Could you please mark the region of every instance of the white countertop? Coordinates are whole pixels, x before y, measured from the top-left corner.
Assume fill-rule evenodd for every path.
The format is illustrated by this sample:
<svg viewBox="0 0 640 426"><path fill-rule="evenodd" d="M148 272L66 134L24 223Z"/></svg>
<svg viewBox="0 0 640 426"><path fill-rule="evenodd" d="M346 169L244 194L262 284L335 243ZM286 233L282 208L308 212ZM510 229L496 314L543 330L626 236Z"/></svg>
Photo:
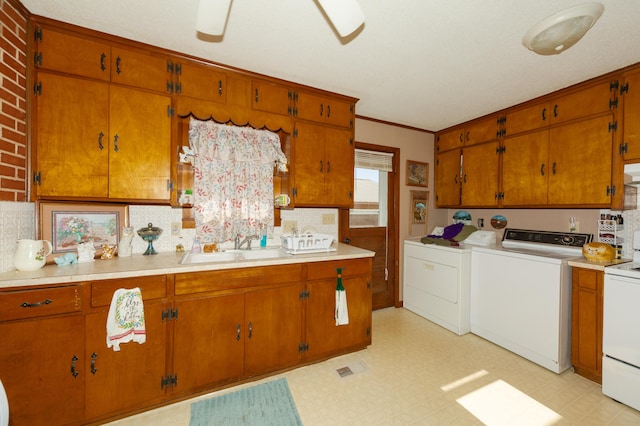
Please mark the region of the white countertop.
<svg viewBox="0 0 640 426"><path fill-rule="evenodd" d="M55 264L47 265L35 271L13 271L0 274L0 289L6 288L88 281L130 277L205 271L276 265L290 264L373 257L375 252L340 243L333 246L337 250L322 253L286 255L282 257L266 259L233 261L184 265L178 263L184 254L171 252L149 255L135 254L129 257L116 257L110 260L97 259L93 262L59 266Z"/></svg>

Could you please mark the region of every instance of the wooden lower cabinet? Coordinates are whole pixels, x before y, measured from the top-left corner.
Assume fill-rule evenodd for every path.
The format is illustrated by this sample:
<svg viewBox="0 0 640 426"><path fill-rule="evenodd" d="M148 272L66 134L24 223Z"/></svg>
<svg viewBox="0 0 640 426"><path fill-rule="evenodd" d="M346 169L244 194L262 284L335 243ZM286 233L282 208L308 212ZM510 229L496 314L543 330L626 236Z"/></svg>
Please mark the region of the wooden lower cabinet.
<svg viewBox="0 0 640 426"><path fill-rule="evenodd" d="M87 364L84 359L85 336L84 317L80 312L80 300L77 286L32 290L0 293L0 335L2 339L0 346L0 377L8 397L11 425L56 425L76 423L84 419L85 369Z"/></svg>
<svg viewBox="0 0 640 426"><path fill-rule="evenodd" d="M132 342L120 345L120 352L106 346L105 330L108 312L91 313L86 316L86 343L84 355L84 371L86 394L86 418L91 419L143 407L147 404L161 402L165 394L165 390L161 383L161 379L165 374L167 355L166 351L167 341L166 321L162 321L162 311L166 308L163 303L145 303L146 342L142 344Z"/></svg>
<svg viewBox="0 0 640 426"><path fill-rule="evenodd" d="M371 319L372 305L371 272L372 268L371 259L323 262L308 265L307 285L308 295L306 311L308 320L306 326L307 360L319 359L337 353L344 352L351 348L360 347L371 344ZM346 293L349 317L349 324L336 326L334 316L338 267L342 272L342 282Z"/></svg>
<svg viewBox="0 0 640 426"><path fill-rule="evenodd" d="M371 258L355 259L243 268L189 273L91 281L78 284L30 290L0 290L0 376L8 396L11 413L11 425L34 424L71 425L101 422L211 390L253 377L265 375L301 364L364 348L371 343ZM113 293L117 288L140 288L144 300L146 343L122 343L118 352L106 347L106 320ZM334 320L337 268L342 268L349 309L349 325L336 326Z"/></svg>
<svg viewBox="0 0 640 426"><path fill-rule="evenodd" d="M602 342L604 271L582 268L572 267L572 308L571 361L576 373L598 383L602 383Z"/></svg>

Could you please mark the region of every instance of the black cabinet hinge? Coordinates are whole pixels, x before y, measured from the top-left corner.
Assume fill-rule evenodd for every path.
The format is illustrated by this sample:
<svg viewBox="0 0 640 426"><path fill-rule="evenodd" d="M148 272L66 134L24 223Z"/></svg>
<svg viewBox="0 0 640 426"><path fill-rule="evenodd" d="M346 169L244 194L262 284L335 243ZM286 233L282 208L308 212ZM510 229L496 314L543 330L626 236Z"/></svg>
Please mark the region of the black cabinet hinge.
<svg viewBox="0 0 640 426"><path fill-rule="evenodd" d="M161 319L163 322L166 318L167 321L176 320L178 319L178 309L173 310L173 309L168 308L165 312L164 309L161 313Z"/></svg>
<svg viewBox="0 0 640 426"><path fill-rule="evenodd" d="M622 95L629 92L629 83L628 82L621 86L620 88L620 92L619 90L620 95Z"/></svg>
<svg viewBox="0 0 640 426"><path fill-rule="evenodd" d="M299 299L302 300L309 299L310 295L310 292L306 289L299 292Z"/></svg>
<svg viewBox="0 0 640 426"><path fill-rule="evenodd" d="M298 352L300 353L304 352L308 352L309 348L309 344L307 343L300 343L298 347Z"/></svg>
<svg viewBox="0 0 640 426"><path fill-rule="evenodd" d="M617 97L615 98L610 100L609 103L609 109L616 109L618 106L618 99Z"/></svg>
<svg viewBox="0 0 640 426"><path fill-rule="evenodd" d="M42 66L42 52L35 52L34 55L34 65L35 67Z"/></svg>
<svg viewBox="0 0 640 426"><path fill-rule="evenodd" d="M167 386L176 386L177 384L178 378L177 380L177 375L173 375L169 374L171 375L161 377L161 389L163 389Z"/></svg>
<svg viewBox="0 0 640 426"><path fill-rule="evenodd" d="M369 336L371 335L371 328L369 327L367 327L366 331L366 335Z"/></svg>
<svg viewBox="0 0 640 426"><path fill-rule="evenodd" d="M37 185L41 185L42 183L41 171L40 173L39 171L33 173L33 183Z"/></svg>
<svg viewBox="0 0 640 426"><path fill-rule="evenodd" d="M172 105L168 105L167 108L167 116L169 117L173 117L175 114L175 109L170 106Z"/></svg>
<svg viewBox="0 0 640 426"><path fill-rule="evenodd" d="M181 75L182 71L182 65L178 63L177 62L174 66L175 74L180 75Z"/></svg>
<svg viewBox="0 0 640 426"><path fill-rule="evenodd" d="M294 187L292 190L292 194L294 198L295 197L297 196L297 188Z"/></svg>
<svg viewBox="0 0 640 426"><path fill-rule="evenodd" d="M37 82L39 83L34 84L34 87L33 92L34 96L42 95L42 82Z"/></svg>
<svg viewBox="0 0 640 426"><path fill-rule="evenodd" d="M173 74L174 72L175 67L172 61L171 60L167 60L167 72Z"/></svg>
<svg viewBox="0 0 640 426"><path fill-rule="evenodd" d="M38 42L42 42L43 38L43 35L42 28L38 26L34 28L34 41Z"/></svg>
<svg viewBox="0 0 640 426"><path fill-rule="evenodd" d="M610 132L617 131L618 125L617 120L616 122L610 123L608 125L608 131Z"/></svg>
<svg viewBox="0 0 640 426"><path fill-rule="evenodd" d="M610 91L613 91L618 89L619 87L619 80L614 80L610 82Z"/></svg>
<svg viewBox="0 0 640 426"><path fill-rule="evenodd" d="M628 143L626 142L622 144L620 144L619 149L619 153L620 155L624 155L624 154L628 153Z"/></svg>

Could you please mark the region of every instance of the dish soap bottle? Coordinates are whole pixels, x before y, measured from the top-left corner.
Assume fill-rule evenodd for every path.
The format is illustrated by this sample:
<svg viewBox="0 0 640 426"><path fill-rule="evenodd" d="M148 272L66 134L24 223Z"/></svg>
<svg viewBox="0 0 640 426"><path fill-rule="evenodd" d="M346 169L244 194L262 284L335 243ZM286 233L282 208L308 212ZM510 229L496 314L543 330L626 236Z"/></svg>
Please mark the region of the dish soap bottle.
<svg viewBox="0 0 640 426"><path fill-rule="evenodd" d="M263 223L260 227L260 247L266 247L267 245L267 232L266 227Z"/></svg>
<svg viewBox="0 0 640 426"><path fill-rule="evenodd" d="M201 253L201 249L199 240L197 236L194 238L192 247L191 252L192 253L196 254L197 253Z"/></svg>

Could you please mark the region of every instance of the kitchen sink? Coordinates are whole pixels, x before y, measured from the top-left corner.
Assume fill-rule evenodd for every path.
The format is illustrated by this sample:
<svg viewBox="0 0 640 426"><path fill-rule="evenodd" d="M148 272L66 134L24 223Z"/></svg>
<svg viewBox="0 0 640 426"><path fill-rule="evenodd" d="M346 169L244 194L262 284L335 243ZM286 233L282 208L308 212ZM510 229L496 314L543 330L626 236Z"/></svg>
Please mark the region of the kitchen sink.
<svg viewBox="0 0 640 426"><path fill-rule="evenodd" d="M238 254L240 260L251 260L268 259L290 256L279 247L269 247L267 248L254 248L250 250L228 250L224 253L233 253Z"/></svg>
<svg viewBox="0 0 640 426"><path fill-rule="evenodd" d="M271 259L289 256L288 254L279 247L272 247L270 248L256 248L249 250L228 250L220 252L206 253L193 253L189 252L185 253L179 263L184 264L212 263L223 262L233 262L247 260Z"/></svg>
<svg viewBox="0 0 640 426"><path fill-rule="evenodd" d="M179 263L184 264L210 263L221 262L238 261L238 254L234 252L222 252L202 253L198 253L187 252L183 256Z"/></svg>

